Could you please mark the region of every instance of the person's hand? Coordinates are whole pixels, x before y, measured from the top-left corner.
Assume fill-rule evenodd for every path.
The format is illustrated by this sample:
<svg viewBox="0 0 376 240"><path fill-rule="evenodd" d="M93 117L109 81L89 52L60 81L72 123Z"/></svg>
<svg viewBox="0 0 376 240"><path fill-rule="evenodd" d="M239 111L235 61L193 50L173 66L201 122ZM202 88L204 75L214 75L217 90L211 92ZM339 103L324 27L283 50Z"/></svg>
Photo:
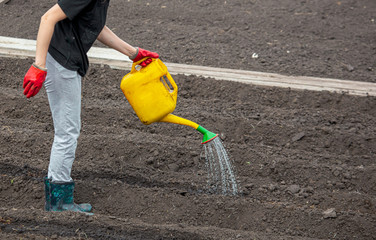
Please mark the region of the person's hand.
<svg viewBox="0 0 376 240"><path fill-rule="evenodd" d="M134 62L136 62L146 57L150 57L141 63L139 64L143 67L144 67L151 63L152 61L151 57L152 58L159 58L159 57L158 53L152 52L149 51L141 48L137 48L137 53L133 56L129 58Z"/></svg>
<svg viewBox="0 0 376 240"><path fill-rule="evenodd" d="M38 93L42 86L44 81L45 81L47 73L47 71L43 70L35 65L34 63L29 69L24 78L23 85L24 91L24 95L28 98L35 96Z"/></svg>

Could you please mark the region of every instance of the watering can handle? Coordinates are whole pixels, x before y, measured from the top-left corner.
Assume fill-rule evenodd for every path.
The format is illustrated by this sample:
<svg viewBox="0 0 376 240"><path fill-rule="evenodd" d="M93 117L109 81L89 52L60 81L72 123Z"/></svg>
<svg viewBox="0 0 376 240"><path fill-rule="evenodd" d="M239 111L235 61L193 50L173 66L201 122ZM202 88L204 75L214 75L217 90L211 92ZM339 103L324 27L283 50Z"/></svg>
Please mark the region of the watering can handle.
<svg viewBox="0 0 376 240"><path fill-rule="evenodd" d="M166 75L173 88L173 91L171 92L170 93L171 96L173 96L177 94L178 87L177 85L169 73L166 74Z"/></svg>
<svg viewBox="0 0 376 240"><path fill-rule="evenodd" d="M176 95L178 88L177 84L175 82L171 76L166 69L167 74L166 75L166 76L171 84L173 88L173 91L169 93L171 94L169 95L173 96ZM136 70L136 66L138 65L147 59L151 57L146 57L138 61L133 63L132 66L131 73L135 73L134 72L138 70ZM154 62L155 59L152 58Z"/></svg>
<svg viewBox="0 0 376 240"><path fill-rule="evenodd" d="M151 57L147 57L143 58L136 62L133 62L131 70L132 73L136 71L137 71L136 68L137 65L139 65L144 61L150 58Z"/></svg>

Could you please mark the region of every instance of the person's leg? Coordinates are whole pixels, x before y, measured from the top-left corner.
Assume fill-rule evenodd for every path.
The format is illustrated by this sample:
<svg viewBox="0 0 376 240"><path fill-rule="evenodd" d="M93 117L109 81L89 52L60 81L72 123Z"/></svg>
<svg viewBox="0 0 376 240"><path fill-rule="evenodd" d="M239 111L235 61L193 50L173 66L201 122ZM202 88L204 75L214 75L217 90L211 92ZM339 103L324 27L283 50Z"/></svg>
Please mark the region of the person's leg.
<svg viewBox="0 0 376 240"><path fill-rule="evenodd" d="M79 136L81 125L80 115L81 111L81 77L77 72L68 70L63 67L58 63L48 54L46 64L48 71L45 83L44 84L48 97L54 125L54 139L51 151L50 160L48 171L48 175L44 182L45 184L46 201L45 210L50 211L65 211L67 210L85 212L91 211L91 204L77 204L73 203L74 182L71 177L71 170L73 162L75 158L75 153L77 146L77 140Z"/></svg>
<svg viewBox="0 0 376 240"><path fill-rule="evenodd" d="M80 116L81 110L81 76L75 71L71 71L66 69L59 64L48 54L46 64L48 71L45 83L45 87L48 97L54 125L54 139L51 151L49 168L48 169L48 177L54 182L68 182L72 181L71 174L72 165L75 158L75 153L77 145L77 140L79 136L81 124Z"/></svg>

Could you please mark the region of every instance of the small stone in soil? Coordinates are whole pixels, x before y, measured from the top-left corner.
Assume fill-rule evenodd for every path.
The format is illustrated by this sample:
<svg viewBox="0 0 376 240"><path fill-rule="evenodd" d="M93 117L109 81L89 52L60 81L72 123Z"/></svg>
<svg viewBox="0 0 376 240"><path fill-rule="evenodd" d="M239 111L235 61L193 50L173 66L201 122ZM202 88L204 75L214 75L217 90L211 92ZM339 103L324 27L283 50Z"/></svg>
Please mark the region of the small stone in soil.
<svg viewBox="0 0 376 240"><path fill-rule="evenodd" d="M334 208L330 208L323 212L323 215L324 219L331 218L336 218L337 216L336 212Z"/></svg>
<svg viewBox="0 0 376 240"><path fill-rule="evenodd" d="M300 190L300 189L299 185L290 185L286 190L286 191L291 193L294 194L298 193Z"/></svg>
<svg viewBox="0 0 376 240"><path fill-rule="evenodd" d="M301 140L305 135L305 133L303 132L301 132L297 134L292 138L292 142L295 142Z"/></svg>

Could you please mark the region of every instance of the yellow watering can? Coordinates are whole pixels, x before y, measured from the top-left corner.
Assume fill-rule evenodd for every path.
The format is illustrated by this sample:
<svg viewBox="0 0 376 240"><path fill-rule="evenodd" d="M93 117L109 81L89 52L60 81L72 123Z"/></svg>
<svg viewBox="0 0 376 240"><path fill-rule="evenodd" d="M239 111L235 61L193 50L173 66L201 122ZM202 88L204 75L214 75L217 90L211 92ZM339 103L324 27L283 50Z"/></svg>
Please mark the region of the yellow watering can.
<svg viewBox="0 0 376 240"><path fill-rule="evenodd" d="M169 73L164 63L159 59L152 59L152 62L145 67L141 67L139 64L147 59L145 58L137 62L133 63L131 72L123 77L120 87L128 101L143 124L148 125L154 122L166 122L189 126L197 130L203 134L203 139L202 144L207 143L219 135L210 132L196 123L172 114L176 106L178 87Z"/></svg>

